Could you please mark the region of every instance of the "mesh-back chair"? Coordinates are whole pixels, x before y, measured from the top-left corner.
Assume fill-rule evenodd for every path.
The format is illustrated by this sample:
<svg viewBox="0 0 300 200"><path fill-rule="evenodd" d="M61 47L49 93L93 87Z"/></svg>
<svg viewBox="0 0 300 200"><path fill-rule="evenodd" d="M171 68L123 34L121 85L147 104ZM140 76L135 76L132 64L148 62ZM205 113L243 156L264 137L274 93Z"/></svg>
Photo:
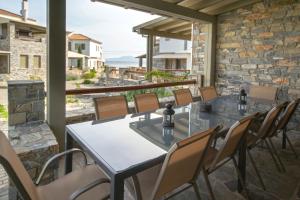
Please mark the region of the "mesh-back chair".
<svg viewBox="0 0 300 200"><path fill-rule="evenodd" d="M189 89L181 89L173 91L174 97L175 97L175 101L177 106L182 106L187 105L193 102L193 98L191 93Z"/></svg>
<svg viewBox="0 0 300 200"><path fill-rule="evenodd" d="M241 120L237 122L231 127L226 135L223 146L219 150L212 147L208 148L207 154L204 159L205 160L205 164L203 168L203 172L206 183L209 190L210 195L212 199L216 199L215 198L209 179L208 175L229 161L232 160L240 180L247 195L247 192L245 182L241 174L237 165L237 162L234 156L242 143L248 131L250 125L257 114L255 114Z"/></svg>
<svg viewBox="0 0 300 200"><path fill-rule="evenodd" d="M206 102L214 99L218 97L218 95L215 87L211 86L212 87L203 87L199 88L200 93L202 100L202 101Z"/></svg>
<svg viewBox="0 0 300 200"><path fill-rule="evenodd" d="M154 93L148 93L144 94L138 94L134 96L134 99L136 111L137 113L141 113L153 111L159 109L159 103L157 95Z"/></svg>
<svg viewBox="0 0 300 200"><path fill-rule="evenodd" d="M280 168L281 166L284 172L285 169L279 157L279 165L276 160L275 156L277 156L277 152L272 147L272 141L270 140L270 136L274 135L274 131L275 133L277 129L277 120L280 114L286 106L287 104L286 102L276 106L269 111L266 116L257 132L253 132L247 136L247 153L250 161L255 171L264 190L266 189L265 185L259 172L255 163L255 161L252 155L250 150L257 146L260 143L265 143L279 172L282 169Z"/></svg>
<svg viewBox="0 0 300 200"><path fill-rule="evenodd" d="M249 97L263 99L268 100L275 101L277 97L277 88L273 87L263 86L250 85Z"/></svg>
<svg viewBox="0 0 300 200"><path fill-rule="evenodd" d="M289 104L286 108L283 114L280 118L278 123L277 130L282 132L283 136L283 140L286 139L290 147L297 159L298 155L289 138L287 134L287 126L289 122L296 110L300 102L300 98L289 103ZM284 140L283 142L285 142Z"/></svg>
<svg viewBox="0 0 300 200"><path fill-rule="evenodd" d="M162 165L159 165L138 174L133 178L136 191L136 196L138 200L148 200L167 199L193 186L198 199L200 199L200 193L196 181L202 167L203 161L203 156L210 145L213 137L218 127L216 128L210 129L204 132L196 134L173 145L169 151Z"/></svg>
<svg viewBox="0 0 300 200"><path fill-rule="evenodd" d="M128 108L127 101L125 96L121 95L122 96L111 96L94 98L94 102L96 113L96 117L98 120L107 119L124 116L128 114Z"/></svg>
<svg viewBox="0 0 300 200"><path fill-rule="evenodd" d="M110 186L109 181L101 170L95 165L87 165L80 169L74 171L44 186L37 186L42 178L48 166L54 161L68 154L79 152L86 156L80 149L74 149L58 154L49 160L44 167L36 183L34 184L28 173L4 134L0 130L0 165L2 165L9 176L16 186L21 197L21 199L28 200L64 200L68 199L73 200L82 200L87 199L91 200L95 199L108 199L109 197Z"/></svg>

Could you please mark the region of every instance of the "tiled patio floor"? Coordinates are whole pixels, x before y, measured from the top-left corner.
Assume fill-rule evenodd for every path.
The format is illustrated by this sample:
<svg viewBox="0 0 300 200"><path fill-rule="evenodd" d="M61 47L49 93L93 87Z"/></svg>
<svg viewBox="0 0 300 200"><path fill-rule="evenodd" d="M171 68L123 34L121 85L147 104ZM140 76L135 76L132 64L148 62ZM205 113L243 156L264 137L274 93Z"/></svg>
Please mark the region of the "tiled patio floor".
<svg viewBox="0 0 300 200"><path fill-rule="evenodd" d="M296 159L294 155L289 149L280 151L281 137L279 137L273 140L278 150L288 172L284 173L280 173L276 170L275 166L267 149L261 148L253 149L252 153L257 162L258 167L261 173L267 188L267 191L263 191L261 188L257 178L251 165L248 164L247 169L247 186L250 193L250 198L253 200L300 200L300 158ZM229 189L227 185L232 185L233 182L236 176L232 163L228 163L209 176L217 199L220 200L241 200L245 198L238 193ZM188 190L172 198L174 200L196 200L193 190ZM206 186L202 174L199 178L199 185L202 199L209 199ZM288 132L295 146L300 155L300 133L294 133ZM6 189L0 186L0 200L8 200ZM133 198L126 190L125 199L128 200L132 200ZM80 166L80 159L75 159L76 166Z"/></svg>

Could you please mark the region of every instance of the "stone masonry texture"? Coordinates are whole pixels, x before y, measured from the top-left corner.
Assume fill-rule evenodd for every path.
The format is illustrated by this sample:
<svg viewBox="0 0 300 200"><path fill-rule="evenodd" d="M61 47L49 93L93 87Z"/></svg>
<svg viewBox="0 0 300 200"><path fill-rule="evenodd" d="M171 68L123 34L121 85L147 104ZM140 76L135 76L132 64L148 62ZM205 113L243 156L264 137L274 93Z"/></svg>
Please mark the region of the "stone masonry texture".
<svg viewBox="0 0 300 200"><path fill-rule="evenodd" d="M270 86L279 88L278 98L282 100L288 100L300 98L300 2L295 0L269 0L241 8L233 10L217 16L217 33L216 56L216 86L219 93L224 95L239 91L243 86L247 90L249 85L257 85ZM193 24L193 68L201 71L205 68L203 60L205 47L205 34L206 32L204 24ZM298 111L295 118L300 119L300 114Z"/></svg>

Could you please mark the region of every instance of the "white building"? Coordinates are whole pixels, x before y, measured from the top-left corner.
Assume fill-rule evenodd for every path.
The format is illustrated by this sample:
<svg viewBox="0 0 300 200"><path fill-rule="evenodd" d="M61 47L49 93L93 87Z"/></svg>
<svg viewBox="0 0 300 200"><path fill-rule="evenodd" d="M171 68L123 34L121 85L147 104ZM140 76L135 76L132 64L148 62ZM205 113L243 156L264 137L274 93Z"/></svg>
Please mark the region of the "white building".
<svg viewBox="0 0 300 200"><path fill-rule="evenodd" d="M82 34L79 34L71 33L69 34L68 35L68 67L79 67L83 69L97 69L103 66L104 60L103 56L102 43L89 37Z"/></svg>
<svg viewBox="0 0 300 200"><path fill-rule="evenodd" d="M192 65L192 58L191 54L192 50L192 45L191 41L175 39L160 37L157 42L158 43L154 53L153 60L153 67L161 68L166 69L181 69L190 70Z"/></svg>

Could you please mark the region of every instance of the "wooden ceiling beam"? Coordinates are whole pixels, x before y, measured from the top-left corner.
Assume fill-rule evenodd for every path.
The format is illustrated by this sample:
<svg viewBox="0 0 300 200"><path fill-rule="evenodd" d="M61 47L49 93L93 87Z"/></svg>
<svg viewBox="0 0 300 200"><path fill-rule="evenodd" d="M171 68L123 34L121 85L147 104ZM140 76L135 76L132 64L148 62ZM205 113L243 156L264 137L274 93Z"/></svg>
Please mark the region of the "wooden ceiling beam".
<svg viewBox="0 0 300 200"><path fill-rule="evenodd" d="M170 38L185 40L191 40L191 35L184 35L173 33L166 32L164 31L159 31L147 29L139 29L138 32L139 34L146 35L151 35L163 37Z"/></svg>
<svg viewBox="0 0 300 200"><path fill-rule="evenodd" d="M177 33L188 30L191 32L192 26L192 24L186 24L188 25L184 25L179 27L166 30L167 31L173 33Z"/></svg>
<svg viewBox="0 0 300 200"><path fill-rule="evenodd" d="M175 28L185 25L190 24L190 22L186 22L186 21L179 22L177 20L175 21L171 22L173 23L164 24L166 25L156 26L155 29L160 31L164 31Z"/></svg>
<svg viewBox="0 0 300 200"><path fill-rule="evenodd" d="M236 9L249 5L263 1L261 0L248 0L246 1L239 1L228 5L217 9L210 10L208 13L215 15L218 15L223 13L228 12L232 10Z"/></svg>
<svg viewBox="0 0 300 200"><path fill-rule="evenodd" d="M215 23L216 21L216 17L188 8L171 3L160 0L150 0L152 1L146 0L91 0L93 1L104 2L110 4L118 5L122 5L127 8L135 9L140 10L144 10L150 13L156 14L159 15L172 17L184 20L195 22L200 21L200 22L211 23Z"/></svg>

